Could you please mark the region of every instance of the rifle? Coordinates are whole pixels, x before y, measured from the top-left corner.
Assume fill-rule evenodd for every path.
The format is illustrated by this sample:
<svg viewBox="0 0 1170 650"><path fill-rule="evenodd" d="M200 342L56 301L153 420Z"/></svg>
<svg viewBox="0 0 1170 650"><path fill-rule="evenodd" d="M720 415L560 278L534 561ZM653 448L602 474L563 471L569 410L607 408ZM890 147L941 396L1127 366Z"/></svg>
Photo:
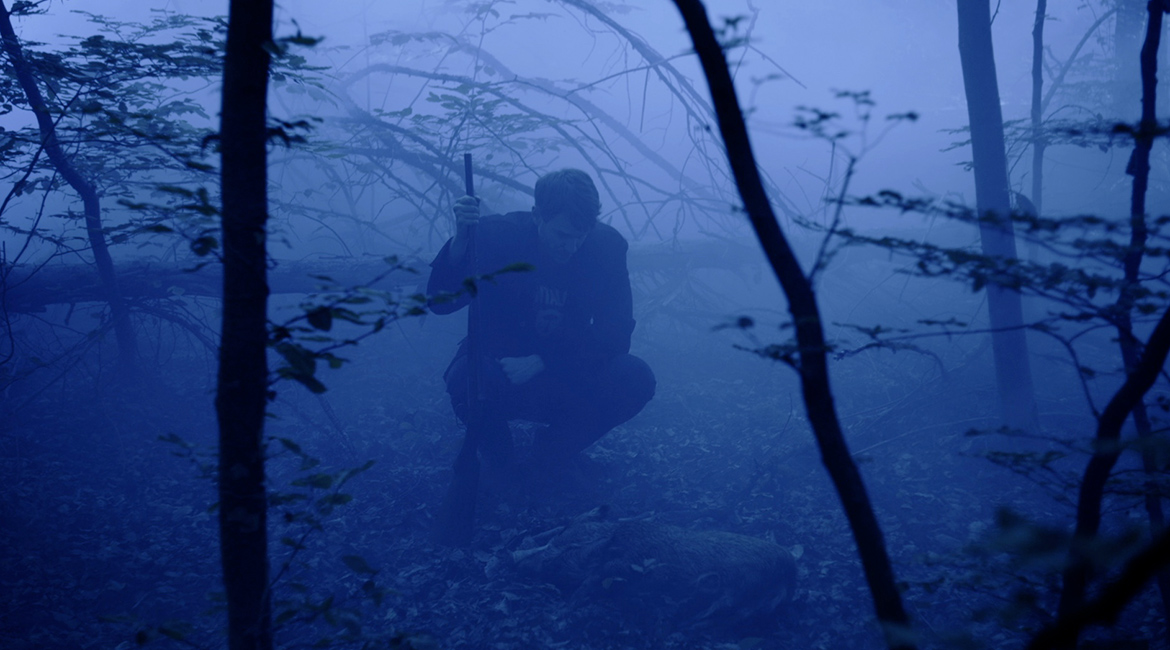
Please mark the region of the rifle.
<svg viewBox="0 0 1170 650"><path fill-rule="evenodd" d="M478 490L480 467L478 452L482 415L482 397L480 393L479 302L474 291L468 307L468 329L466 347L467 358L468 406L465 437L453 467L454 471L452 481L439 511L433 536L434 542L448 546L463 546L470 545L474 529L474 514ZM473 225L468 231L468 243L466 252L473 274L476 267L476 229ZM465 190L467 195L474 196L471 153L464 153Z"/></svg>

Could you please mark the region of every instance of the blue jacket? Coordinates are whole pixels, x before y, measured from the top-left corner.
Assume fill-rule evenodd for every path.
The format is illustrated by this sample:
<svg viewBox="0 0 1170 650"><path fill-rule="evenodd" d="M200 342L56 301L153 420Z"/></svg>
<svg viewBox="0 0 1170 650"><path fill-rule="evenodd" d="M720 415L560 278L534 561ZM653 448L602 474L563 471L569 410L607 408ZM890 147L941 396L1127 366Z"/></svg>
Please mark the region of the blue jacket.
<svg viewBox="0 0 1170 650"><path fill-rule="evenodd" d="M464 280L475 275L489 274L515 263L530 263L534 270L503 273L478 283L478 292L482 355L494 359L540 354L548 372L590 371L608 359L628 353L635 322L632 312L632 296L626 260L628 245L622 235L606 224L598 223L569 262L560 266L540 263L536 226L530 211L482 217L476 230L476 268L451 263L448 240L431 264L428 292L431 310L437 314L453 313L468 304L470 296L463 286Z"/></svg>

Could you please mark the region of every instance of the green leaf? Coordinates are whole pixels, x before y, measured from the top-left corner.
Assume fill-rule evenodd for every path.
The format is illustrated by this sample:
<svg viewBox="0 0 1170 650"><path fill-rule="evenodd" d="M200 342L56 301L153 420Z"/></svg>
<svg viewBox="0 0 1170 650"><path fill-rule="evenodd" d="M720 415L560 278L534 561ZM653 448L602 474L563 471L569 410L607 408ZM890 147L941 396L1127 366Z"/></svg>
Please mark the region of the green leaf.
<svg viewBox="0 0 1170 650"><path fill-rule="evenodd" d="M500 270L495 273L528 272L535 270L535 266L529 263L521 262L510 264L500 269Z"/></svg>
<svg viewBox="0 0 1170 650"><path fill-rule="evenodd" d="M336 493L326 495L317 501L315 505L318 511L324 515L328 515L332 513L335 507L345 504L353 500L353 496L345 493Z"/></svg>
<svg viewBox="0 0 1170 650"><path fill-rule="evenodd" d="M328 331L332 328L333 313L331 309L327 307L319 307L310 311L306 315L307 319L310 325L319 330Z"/></svg>
<svg viewBox="0 0 1170 650"><path fill-rule="evenodd" d="M159 441L177 445L189 450L193 447L193 446L181 437L172 432L158 436Z"/></svg>
<svg viewBox="0 0 1170 650"><path fill-rule="evenodd" d="M306 455L302 459L302 464L299 471L307 471L311 469L320 465L320 460Z"/></svg>
<svg viewBox="0 0 1170 650"><path fill-rule="evenodd" d="M305 549L305 546L296 540L290 537L285 536L280 539L281 543L286 546L290 547L297 550L301 550Z"/></svg>
<svg viewBox="0 0 1170 650"><path fill-rule="evenodd" d="M215 236L205 235L192 241L190 247L192 251L198 256L206 256L212 251L218 248L219 242Z"/></svg>
<svg viewBox="0 0 1170 650"><path fill-rule="evenodd" d="M317 501L318 506L334 506L347 504L353 500L353 496L351 494L343 493L334 493L321 498Z"/></svg>
<svg viewBox="0 0 1170 650"><path fill-rule="evenodd" d="M312 352L297 344L285 341L276 346L277 352L283 356L288 363L291 370L290 376L302 382L301 376L311 377L315 373L316 361Z"/></svg>
<svg viewBox="0 0 1170 650"><path fill-rule="evenodd" d="M158 191L187 198L195 198L195 192L189 189L180 186L170 185L160 185L156 187Z"/></svg>
<svg viewBox="0 0 1170 650"><path fill-rule="evenodd" d="M294 36L286 37L280 39L282 42L292 44L303 46L313 46L320 42L323 39L319 37L309 37L299 33Z"/></svg>
<svg viewBox="0 0 1170 650"><path fill-rule="evenodd" d="M182 641L186 640L186 633L180 630L170 627L160 626L157 631L165 636L178 641Z"/></svg>
<svg viewBox="0 0 1170 650"><path fill-rule="evenodd" d="M297 615L297 610L293 609L281 611L275 618L273 623L276 625L280 625L289 621Z"/></svg>
<svg viewBox="0 0 1170 650"><path fill-rule="evenodd" d="M333 311L333 315L343 320L357 324L363 324L361 315L349 309L341 308L335 308ZM361 304L371 301L367 298L356 298L351 301L346 301Z"/></svg>
<svg viewBox="0 0 1170 650"><path fill-rule="evenodd" d="M327 387L321 382L314 377L310 376L297 375L294 378L314 394L322 394L327 392Z"/></svg>
<svg viewBox="0 0 1170 650"><path fill-rule="evenodd" d="M310 476L292 481L292 486L303 487L308 487L322 489L327 489L333 485L334 479L333 475L325 473L317 473Z"/></svg>
<svg viewBox="0 0 1170 650"><path fill-rule="evenodd" d="M308 496L303 494L289 492L291 493L276 493L269 495L268 500L269 506L279 506L284 505L298 501L303 501L308 499Z"/></svg>
<svg viewBox="0 0 1170 650"><path fill-rule="evenodd" d="M381 606L385 594L385 590L379 588L375 582L371 579L364 582L362 586L362 589L365 594L373 600L376 606Z"/></svg>
<svg viewBox="0 0 1170 650"><path fill-rule="evenodd" d="M355 476L368 470L375 464L375 460L369 460L359 467L343 471L339 474L337 484L339 488Z"/></svg>
<svg viewBox="0 0 1170 650"><path fill-rule="evenodd" d="M356 555L344 555L341 559L350 569L356 573L373 575L378 572L370 566L363 557Z"/></svg>

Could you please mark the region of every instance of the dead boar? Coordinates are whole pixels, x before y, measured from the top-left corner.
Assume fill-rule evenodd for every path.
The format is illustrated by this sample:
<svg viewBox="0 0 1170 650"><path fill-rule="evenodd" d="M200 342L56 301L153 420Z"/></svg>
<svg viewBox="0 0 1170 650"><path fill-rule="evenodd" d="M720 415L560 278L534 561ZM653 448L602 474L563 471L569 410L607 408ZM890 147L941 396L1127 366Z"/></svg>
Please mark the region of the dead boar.
<svg viewBox="0 0 1170 650"><path fill-rule="evenodd" d="M576 604L602 601L623 609L635 607L640 616L651 615L660 620L717 626L734 625L768 616L793 597L796 568L793 556L784 548L772 542L749 536L719 531L698 531L647 520L604 521L602 514L596 511L578 518L573 523L526 540L526 547L513 553L517 568L556 586Z"/></svg>

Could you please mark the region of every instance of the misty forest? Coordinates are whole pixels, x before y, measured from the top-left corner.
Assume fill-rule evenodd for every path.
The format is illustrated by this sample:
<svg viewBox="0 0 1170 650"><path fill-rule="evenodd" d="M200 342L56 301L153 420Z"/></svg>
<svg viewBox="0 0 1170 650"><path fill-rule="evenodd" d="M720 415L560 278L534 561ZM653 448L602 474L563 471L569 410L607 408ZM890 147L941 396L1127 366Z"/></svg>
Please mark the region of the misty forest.
<svg viewBox="0 0 1170 650"><path fill-rule="evenodd" d="M1170 0L866 0L401 0L397 2L0 0L0 648L574 648L1170 648L1170 472L1170 234L1169 43L1162 43ZM490 386L553 386L560 371L543 352L525 372L491 349L487 326L506 291L580 267L604 234L619 252L617 282L592 293L632 308L628 351L653 372L653 398L554 463L543 454L578 397L603 410L636 398L616 383L562 394L488 432L505 399ZM544 204L537 180L560 169L583 170L595 185L601 214L584 227ZM571 245L561 262L504 258L487 235L517 213L545 260L554 227ZM450 272L453 290L433 290L444 260L472 260ZM581 326L598 338L606 323L595 313Z"/></svg>

